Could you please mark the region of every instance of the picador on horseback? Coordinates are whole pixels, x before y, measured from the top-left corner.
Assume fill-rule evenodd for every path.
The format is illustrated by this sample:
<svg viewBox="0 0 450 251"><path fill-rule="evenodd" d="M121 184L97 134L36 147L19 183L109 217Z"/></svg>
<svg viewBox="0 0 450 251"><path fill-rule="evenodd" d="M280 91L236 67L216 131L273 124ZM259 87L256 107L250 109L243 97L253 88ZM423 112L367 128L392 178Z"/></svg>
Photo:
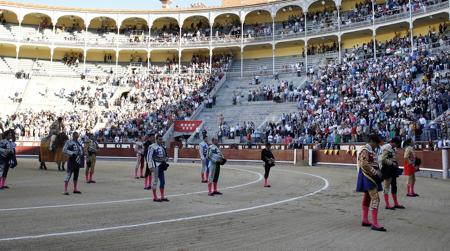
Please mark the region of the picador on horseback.
<svg viewBox="0 0 450 251"><path fill-rule="evenodd" d="M40 168L42 169L46 169L45 162L55 162L58 166L58 170L64 170L64 162L68 159L63 153L63 148L64 144L68 139L67 135L64 132L64 128L63 119L64 118L60 117L51 124L48 137L44 138L41 140L39 156Z"/></svg>
<svg viewBox="0 0 450 251"><path fill-rule="evenodd" d="M58 119L51 124L49 132L50 142L49 147L49 151L54 151L56 147L55 145L55 141L58 135L62 133L64 129L63 119L62 117L58 117Z"/></svg>

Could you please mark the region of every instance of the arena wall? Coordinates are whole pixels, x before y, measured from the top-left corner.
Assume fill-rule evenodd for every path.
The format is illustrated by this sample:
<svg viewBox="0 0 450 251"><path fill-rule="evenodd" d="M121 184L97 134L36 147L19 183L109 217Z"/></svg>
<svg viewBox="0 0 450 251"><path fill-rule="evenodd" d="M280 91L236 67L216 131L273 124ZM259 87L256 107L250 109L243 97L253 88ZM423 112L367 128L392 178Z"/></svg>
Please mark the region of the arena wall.
<svg viewBox="0 0 450 251"><path fill-rule="evenodd" d="M313 162L319 164L342 165L356 165L356 153L351 151L343 150L333 151L317 150L313 150ZM98 155L106 157L131 158L136 156L132 144L101 144ZM309 157L309 149L299 149L295 150L289 149L287 150L273 150L276 160L282 162L294 163L294 155L296 158L295 163L298 165L307 165ZM260 161L261 149L238 149L224 148L220 150L228 160L245 161ZM417 150L415 155L422 160L422 168L436 170L442 170L442 151ZM38 142L18 142L17 151L18 156L37 155L39 154ZM181 159L198 159L198 149L192 148L180 148L178 157ZM396 155L399 165L403 166L404 161L403 154L403 150L398 150ZM174 158L174 147L169 147L167 152L170 157ZM448 153L450 160L450 150Z"/></svg>

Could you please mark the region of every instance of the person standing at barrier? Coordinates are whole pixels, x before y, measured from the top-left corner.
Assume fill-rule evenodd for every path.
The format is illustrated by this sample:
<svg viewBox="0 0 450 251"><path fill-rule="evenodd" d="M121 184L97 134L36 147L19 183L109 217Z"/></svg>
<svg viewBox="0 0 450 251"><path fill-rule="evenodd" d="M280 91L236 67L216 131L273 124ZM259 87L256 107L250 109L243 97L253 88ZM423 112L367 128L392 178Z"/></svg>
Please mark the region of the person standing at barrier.
<svg viewBox="0 0 450 251"><path fill-rule="evenodd" d="M147 157L149 163L151 163L152 171L155 174L153 178L152 188L153 196L153 201L157 202L166 201L170 201L164 196L165 188L165 177L164 173L168 167L167 161L168 161L166 150L163 145L163 140L161 135L156 136L156 142L149 147L149 151ZM157 196L156 188L158 184L158 180L160 185L160 193L161 197L159 199Z"/></svg>
<svg viewBox="0 0 450 251"><path fill-rule="evenodd" d="M136 160L134 174L135 179L144 178L143 174L144 162L145 162L144 157L144 148L143 144L142 139L140 136L137 141L134 144L134 149L136 153ZM140 176L138 176L138 169L140 169Z"/></svg>
<svg viewBox="0 0 450 251"><path fill-rule="evenodd" d="M382 178L382 174L376 160L376 156L375 149L378 148L381 141L378 135L374 134L369 136L369 142L362 149L358 156L358 174L356 191L364 193L362 204L362 226L371 226L371 229L377 231L386 231L386 229L378 224L378 210L380 201L378 192L382 190L381 184ZM372 224L368 219L369 206L372 213Z"/></svg>
<svg viewBox="0 0 450 251"><path fill-rule="evenodd" d="M275 158L271 150L271 145L270 143L266 143L266 148L261 151L261 159L264 163L264 167L265 171L264 176L264 187L270 187L272 186L268 184L268 180L270 169L271 167L275 166Z"/></svg>
<svg viewBox="0 0 450 251"><path fill-rule="evenodd" d="M144 158L146 163L145 164L145 173L144 178L145 176L144 188L145 190L149 190L151 189L152 177L151 169L149 168L149 164L150 166L152 165L148 163L148 159L147 157L149 148L155 141L155 135L152 133L146 137L144 144Z"/></svg>
<svg viewBox="0 0 450 251"><path fill-rule="evenodd" d="M67 190L70 179L73 174L73 193L77 194L81 194L81 191L79 191L77 185L79 173L79 169L84 167L84 154L83 147L79 141L79 135L76 131L72 135L72 139L67 141L66 142L63 149L63 153L69 157L67 164L67 173L64 180L64 195L69 195Z"/></svg>
<svg viewBox="0 0 450 251"><path fill-rule="evenodd" d="M395 149L400 147L401 143L400 138L396 137L391 140L391 142L382 146L380 152L379 162L382 166L381 170L383 177L384 182L383 184L384 198L386 206L385 208L391 210L397 209L402 209L406 208L398 203L397 194L397 178L400 174L400 170L396 158L396 153ZM395 205L391 207L389 201L389 190L391 190L392 197Z"/></svg>
<svg viewBox="0 0 450 251"><path fill-rule="evenodd" d="M226 161L223 155L218 146L219 141L215 136L212 140L212 144L209 146L207 155L209 160L209 164L208 193L209 196L220 195L222 195L222 193L218 191L217 187L220 173L220 166L224 164L225 164Z"/></svg>
<svg viewBox="0 0 450 251"><path fill-rule="evenodd" d="M97 182L93 180L93 176L96 163L96 158L97 152L99 148L98 142L96 140L94 135L90 134L88 139L86 140L85 145L85 155L87 156L87 160L86 164L87 166L85 171L85 175L86 183L95 183Z"/></svg>
<svg viewBox="0 0 450 251"><path fill-rule="evenodd" d="M407 196L410 197L415 197L420 196L415 192L414 188L416 179L415 174L418 169L418 164L417 166L418 159L416 156L415 151L413 147L413 143L411 139L407 139L404 143L404 145L403 145L405 149L404 154L404 172L405 176L408 176L407 183Z"/></svg>
<svg viewBox="0 0 450 251"><path fill-rule="evenodd" d="M201 182L203 183L207 183L208 181L209 169L208 164L209 166L208 153L208 137L205 135L202 142L200 142L199 147L199 153L201 161Z"/></svg>
<svg viewBox="0 0 450 251"><path fill-rule="evenodd" d="M14 168L17 164L15 146L14 140L15 134L13 130L8 130L3 133L3 138L0 142L0 189L7 189L10 187L6 185L6 180L10 168Z"/></svg>

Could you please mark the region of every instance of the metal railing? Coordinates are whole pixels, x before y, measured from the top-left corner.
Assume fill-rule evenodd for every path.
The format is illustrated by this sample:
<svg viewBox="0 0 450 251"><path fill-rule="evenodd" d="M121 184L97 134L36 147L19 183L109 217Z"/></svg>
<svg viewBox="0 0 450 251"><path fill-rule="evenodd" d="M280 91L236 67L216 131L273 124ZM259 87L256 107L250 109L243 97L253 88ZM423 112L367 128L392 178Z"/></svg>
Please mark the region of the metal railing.
<svg viewBox="0 0 450 251"><path fill-rule="evenodd" d="M172 48L180 46L189 47L205 46L210 44L215 45L231 44L238 45L241 43L241 38L222 38L208 37L203 40L193 40L178 42L180 36L176 36L174 40L170 39L164 39L152 40L156 37L148 36L151 42L135 42L123 40L123 34L114 35L114 41L110 41L98 34L94 33L98 38L90 38L88 34L87 39L83 33L83 39L66 40L56 35L50 38L41 31L35 30L37 36L33 36L24 38L25 33L19 35L17 30L12 30L13 25L2 25L10 31L13 37L5 34L0 34L0 40L7 42L15 41L26 44L63 45L72 45L81 46L85 45L93 47L103 47L112 48L116 47L123 48L146 48L149 46L152 48ZM330 20L331 24L325 24L329 27L320 28L320 26L307 21L307 36L314 36L358 29L372 25L372 18L369 14L366 20L345 24L346 16L346 12L342 12L341 21L334 17ZM244 34L243 42L247 44L271 41L275 38L276 41L292 39L298 38L301 39L305 38L305 32L301 31L294 33L283 33L286 29L283 28L280 22L276 22L275 29L270 34L251 36ZM378 25L402 20L409 21L410 13L401 8L390 13L401 11L395 14L383 13L382 16L375 17L374 25ZM448 9L450 4L446 1L430 5L425 5L419 8L411 11L412 16L415 17L428 14L436 11ZM341 22L340 29L338 23ZM272 27L272 22L268 26ZM275 37L271 34L275 32ZM244 31L247 27L248 26L244 26ZM28 28L31 26L23 26Z"/></svg>

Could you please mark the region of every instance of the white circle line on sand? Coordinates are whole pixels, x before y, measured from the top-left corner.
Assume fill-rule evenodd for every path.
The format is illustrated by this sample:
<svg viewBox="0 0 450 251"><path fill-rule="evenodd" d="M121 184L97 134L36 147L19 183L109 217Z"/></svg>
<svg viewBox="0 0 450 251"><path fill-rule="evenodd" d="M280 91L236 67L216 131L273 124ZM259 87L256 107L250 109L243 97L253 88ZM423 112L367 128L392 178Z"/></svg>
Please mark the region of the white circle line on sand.
<svg viewBox="0 0 450 251"><path fill-rule="evenodd" d="M147 222L142 223L138 224L122 225L111 227L100 228L81 230L64 232L43 234L37 235L32 235L15 237L5 238L1 238L0 241L12 241L23 240L36 239L61 236L76 235L108 231L127 229L160 224L179 222L223 215L224 215L244 212L272 206L290 202L308 197L316 194L328 188L329 184L328 180L320 176L308 173L298 172L298 173L314 177L322 180L324 184L321 188L313 192L303 195L287 199L265 204L249 207L219 212L207 214L185 217L164 220Z"/></svg>
<svg viewBox="0 0 450 251"><path fill-rule="evenodd" d="M130 199L119 200L105 201L94 202L80 203L69 204L49 205L28 207L12 208L0 208L0 212L8 212L21 211L42 209L57 208L77 207L86 206L100 205L122 203L135 202L139 201L152 200L150 196L147 197ZM252 171L243 169L228 167L224 167L222 168L227 169L241 171L257 175L259 179L246 183L222 188L222 190L229 190L251 185L261 181L263 179L263 175L257 172ZM201 191L185 193L179 194L169 195L166 197L178 197L199 194L206 193L209 191L205 190L206 191Z"/></svg>

